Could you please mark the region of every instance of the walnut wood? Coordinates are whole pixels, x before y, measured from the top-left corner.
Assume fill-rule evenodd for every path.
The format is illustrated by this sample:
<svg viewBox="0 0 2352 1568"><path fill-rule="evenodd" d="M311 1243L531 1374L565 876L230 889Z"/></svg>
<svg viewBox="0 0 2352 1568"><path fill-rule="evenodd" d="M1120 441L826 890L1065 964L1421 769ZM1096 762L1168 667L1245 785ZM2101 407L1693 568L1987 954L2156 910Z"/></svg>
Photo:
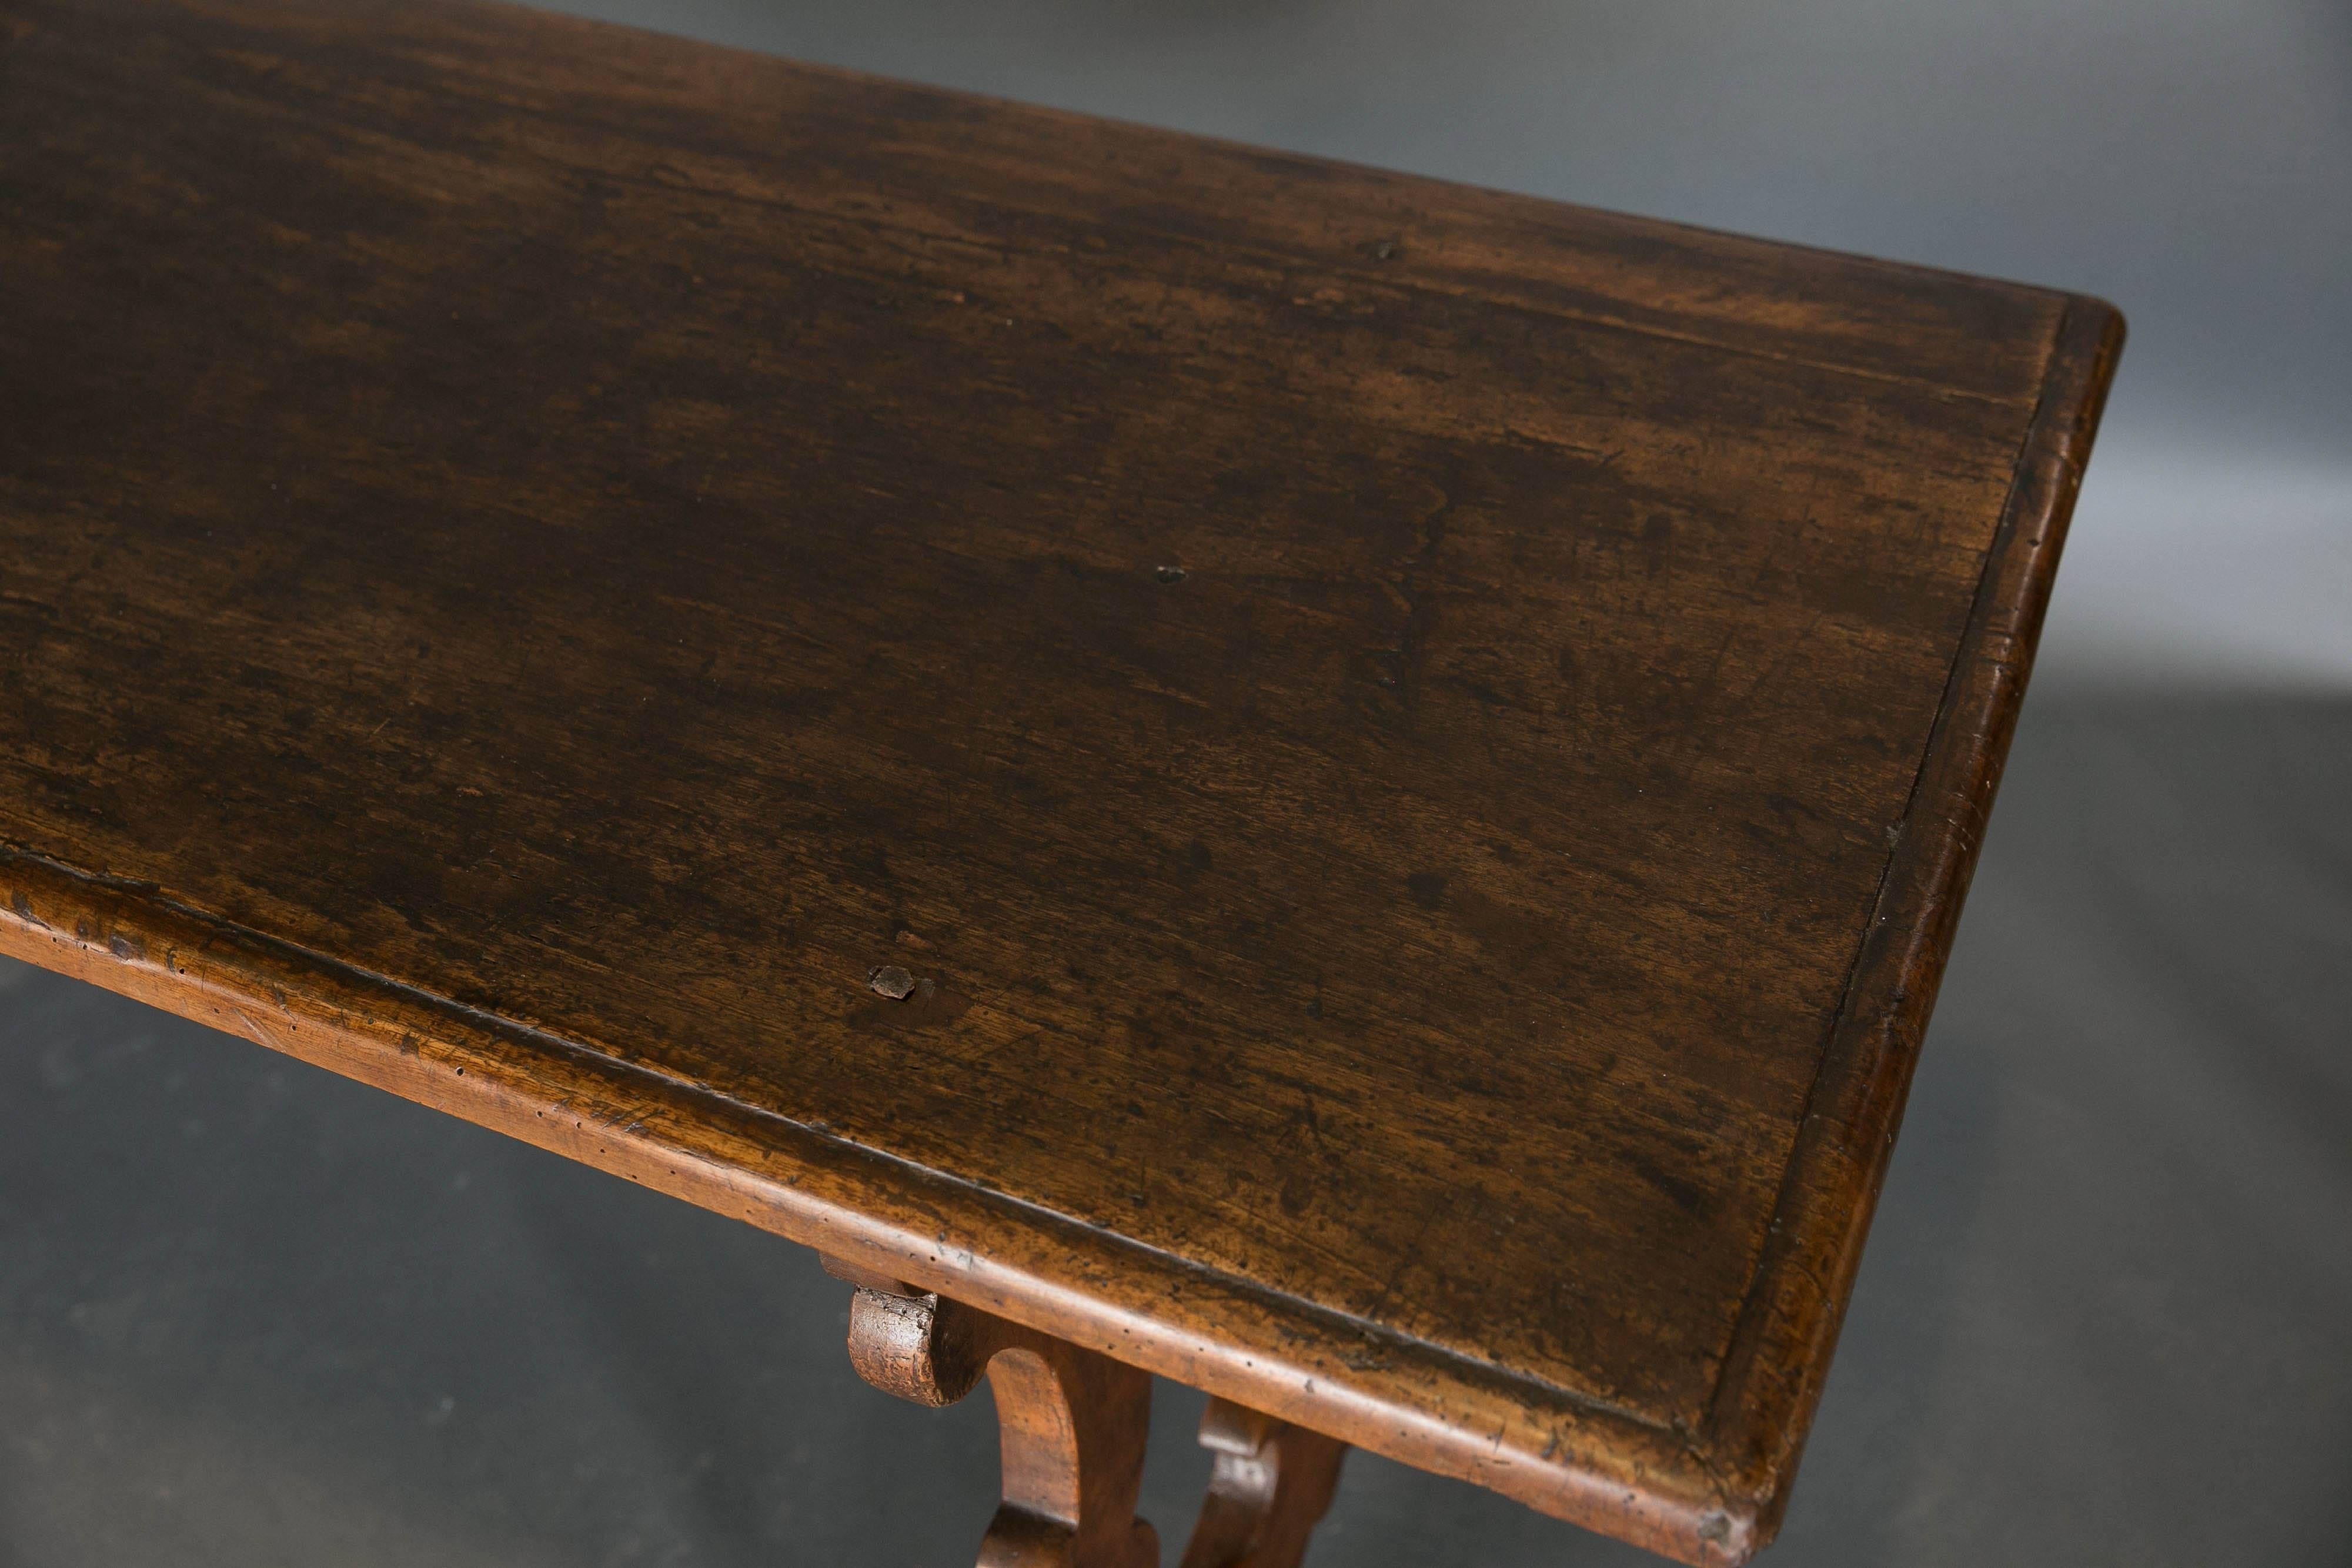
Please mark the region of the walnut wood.
<svg viewBox="0 0 2352 1568"><path fill-rule="evenodd" d="M1213 1398L1203 1413L1200 1441L1214 1454L1208 1492L1187 1544L1180 1568L1298 1568L1315 1527L1328 1510L1347 1447L1326 1436L1284 1423L1225 1400Z"/></svg>
<svg viewBox="0 0 2352 1568"><path fill-rule="evenodd" d="M1134 1515L1150 1427L1150 1375L930 1292L919 1292L829 1256L827 1270L855 1285L846 1342L853 1365L871 1385L912 1403L939 1407L960 1402L986 1376L999 1412L1004 1498L978 1554L981 1568L1032 1563L1068 1563L1071 1568L1157 1568L1157 1533ZM1212 1399L1203 1414L1200 1441L1214 1454L1209 1490L1181 1559L1182 1568L1297 1568L1336 1488L1346 1445L1221 1399Z"/></svg>
<svg viewBox="0 0 2352 1568"><path fill-rule="evenodd" d="M1003 1499L977 1554L979 1568L1159 1568L1157 1533L1135 1513L1149 1433L1151 1385L1150 1374L937 1295L904 1295L860 1285L853 1295L848 1338L851 1361L866 1382L898 1397L937 1407L958 1402L987 1377L1000 1421Z"/></svg>
<svg viewBox="0 0 2352 1568"><path fill-rule="evenodd" d="M844 75L590 24L446 0L0 0L0 946L806 1241L864 1270L1694 1562L1739 1561L1769 1539L1795 1469L1990 800L2122 324L2097 301L1685 229Z"/></svg>

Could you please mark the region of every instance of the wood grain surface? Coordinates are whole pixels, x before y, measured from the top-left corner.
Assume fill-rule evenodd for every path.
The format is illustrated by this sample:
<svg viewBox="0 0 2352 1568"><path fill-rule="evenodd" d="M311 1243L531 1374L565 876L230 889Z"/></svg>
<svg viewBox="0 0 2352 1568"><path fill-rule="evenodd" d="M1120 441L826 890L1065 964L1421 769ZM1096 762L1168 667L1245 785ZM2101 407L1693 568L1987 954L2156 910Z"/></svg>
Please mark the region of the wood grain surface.
<svg viewBox="0 0 2352 1568"><path fill-rule="evenodd" d="M1823 1374L2009 734L2122 323L2096 301L1721 235L856 77L510 8L452 4L0 0L0 946L558 1149L1034 1327L1694 1562L1740 1561L1770 1538Z"/></svg>

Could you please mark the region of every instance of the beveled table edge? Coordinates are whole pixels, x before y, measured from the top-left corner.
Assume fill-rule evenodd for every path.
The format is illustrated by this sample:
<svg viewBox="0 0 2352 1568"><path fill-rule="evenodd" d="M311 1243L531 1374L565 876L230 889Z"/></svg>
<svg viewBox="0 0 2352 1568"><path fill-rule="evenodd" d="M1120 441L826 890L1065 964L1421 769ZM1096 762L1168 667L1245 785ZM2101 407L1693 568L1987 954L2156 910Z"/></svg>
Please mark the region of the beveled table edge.
<svg viewBox="0 0 2352 1568"><path fill-rule="evenodd" d="M1901 829L1811 1092L1762 1256L1748 1293L1702 1436L1702 1446L1727 1490L1753 1505L1754 1551L1776 1532L1826 1375L2022 702L2071 516L2126 334L2123 314L2102 299L2070 295L2054 334L2041 395Z"/></svg>
<svg viewBox="0 0 2352 1568"><path fill-rule="evenodd" d="M1407 1464L1473 1481L1563 1518L1592 1523L1665 1550L1727 1507L1675 1433L1551 1385L1325 1310L575 1043L491 1017L184 908L152 887L81 873L20 851L0 849L0 952L108 988L811 1246Z"/></svg>

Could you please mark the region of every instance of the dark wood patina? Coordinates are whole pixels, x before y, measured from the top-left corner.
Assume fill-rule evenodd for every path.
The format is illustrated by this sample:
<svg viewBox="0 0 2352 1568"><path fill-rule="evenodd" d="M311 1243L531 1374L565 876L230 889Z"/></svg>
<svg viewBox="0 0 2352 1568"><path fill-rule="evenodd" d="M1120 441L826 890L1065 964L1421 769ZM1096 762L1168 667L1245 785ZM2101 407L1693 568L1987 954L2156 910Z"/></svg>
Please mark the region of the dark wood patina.
<svg viewBox="0 0 2352 1568"><path fill-rule="evenodd" d="M1822 1377L1998 774L2121 324L2096 301L1657 224L835 73L625 30L448 0L0 0L0 946L749 1220L905 1287L1695 1562L1739 1561L1770 1537Z"/></svg>

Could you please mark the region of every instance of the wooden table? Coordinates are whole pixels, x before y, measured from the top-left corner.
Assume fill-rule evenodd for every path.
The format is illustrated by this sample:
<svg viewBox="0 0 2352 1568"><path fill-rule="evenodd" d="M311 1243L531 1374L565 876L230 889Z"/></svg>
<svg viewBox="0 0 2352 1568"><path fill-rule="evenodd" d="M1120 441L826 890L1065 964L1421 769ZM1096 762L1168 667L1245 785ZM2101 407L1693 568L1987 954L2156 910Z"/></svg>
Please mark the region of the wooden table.
<svg viewBox="0 0 2352 1568"><path fill-rule="evenodd" d="M1731 237L900 85L520 11L435 1L4 0L0 16L0 946L820 1248L857 1287L852 1354L886 1387L944 1400L995 1365L1008 1487L985 1561L1150 1562L1131 1513L1149 1371L1209 1390L1221 1469L1187 1564L1294 1563L1348 1443L1462 1478L1690 1562L1738 1562L1769 1541L1788 1496L1990 800L2122 325L2094 300Z"/></svg>

